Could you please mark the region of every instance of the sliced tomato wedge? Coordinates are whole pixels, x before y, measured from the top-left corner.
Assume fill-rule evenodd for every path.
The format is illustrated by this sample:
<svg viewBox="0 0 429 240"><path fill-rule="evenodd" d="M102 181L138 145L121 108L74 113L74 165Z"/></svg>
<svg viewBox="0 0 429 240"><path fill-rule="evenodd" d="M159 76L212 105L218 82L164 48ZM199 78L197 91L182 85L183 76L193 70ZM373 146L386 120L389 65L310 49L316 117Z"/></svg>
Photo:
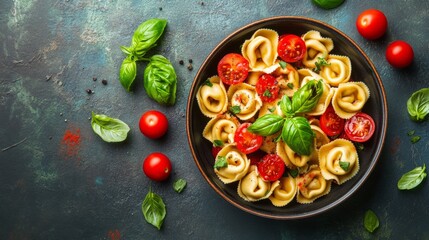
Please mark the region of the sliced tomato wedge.
<svg viewBox="0 0 429 240"><path fill-rule="evenodd" d="M306 52L306 45L303 39L300 37L296 35L292 34L288 34L280 36L277 51L280 58L285 61L291 63L296 62L302 59L304 56Z"/></svg>
<svg viewBox="0 0 429 240"><path fill-rule="evenodd" d="M346 121L345 125L344 130L346 134L351 141L360 142L365 142L369 140L372 136L375 130L375 125L374 121L371 116L365 113L359 112L352 117Z"/></svg>
<svg viewBox="0 0 429 240"><path fill-rule="evenodd" d="M259 77L257 84L256 82L256 91L260 97L263 102L272 102L278 98L280 88L277 81L275 77L269 74L264 74Z"/></svg>
<svg viewBox="0 0 429 240"><path fill-rule="evenodd" d="M263 137L259 135L249 132L247 128L252 124L250 123L242 123L237 129L234 136L234 141L236 142L237 146L237 147L241 152L245 154L249 154L258 150L262 144L263 142Z"/></svg>
<svg viewBox="0 0 429 240"><path fill-rule="evenodd" d="M249 62L241 55L236 53L229 53L222 58L218 64L217 69L218 74L223 83L230 85L235 84L241 83L247 78L249 70L250 70L249 66Z"/></svg>
<svg viewBox="0 0 429 240"><path fill-rule="evenodd" d="M265 181L275 181L281 178L283 175L285 171L285 164L281 158L281 157L276 154L266 154L257 165L257 168L260 175Z"/></svg>
<svg viewBox="0 0 429 240"><path fill-rule="evenodd" d="M330 104L322 115L321 114L320 121L320 126L324 133L329 136L331 137L336 136L342 133L344 129L345 121L345 119L340 118L335 112L332 106Z"/></svg>

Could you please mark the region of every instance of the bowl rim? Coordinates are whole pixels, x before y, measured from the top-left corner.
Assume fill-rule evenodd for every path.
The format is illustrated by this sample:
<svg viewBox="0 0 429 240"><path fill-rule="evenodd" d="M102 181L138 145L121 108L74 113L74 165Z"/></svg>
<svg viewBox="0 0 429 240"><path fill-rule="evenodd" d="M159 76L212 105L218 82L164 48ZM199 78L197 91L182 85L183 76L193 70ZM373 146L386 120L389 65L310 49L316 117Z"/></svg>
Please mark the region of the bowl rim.
<svg viewBox="0 0 429 240"><path fill-rule="evenodd" d="M380 157L384 144L387 130L388 112L387 99L383 83L373 63L370 59L357 43L347 35L335 27L329 24L319 20L307 17L299 16L275 16L273 17L263 18L240 27L221 40L206 57L197 72L193 80L188 97L186 113L186 129L188 144L190 148L194 161L203 177L209 184L213 190L218 193L221 197L234 206L244 211L260 217L279 220L289 220L306 218L318 215L329 210L342 203L357 191L365 182L373 171ZM203 167L199 162L191 138L191 126L190 122L191 112L190 108L195 99L192 97L197 88L197 81L203 73L203 69L212 59L213 55L236 35L241 32L256 25L265 24L266 22L284 20L303 21L320 25L324 28L328 29L336 34L340 35L353 45L358 52L363 56L371 69L380 88L382 110L381 108L382 119L381 134L379 142L380 143L373 156L374 160L370 164L368 168L364 174L352 188L345 194L336 200L318 209L300 214L288 215L273 215L260 212L244 206L234 201L224 194L204 171Z"/></svg>

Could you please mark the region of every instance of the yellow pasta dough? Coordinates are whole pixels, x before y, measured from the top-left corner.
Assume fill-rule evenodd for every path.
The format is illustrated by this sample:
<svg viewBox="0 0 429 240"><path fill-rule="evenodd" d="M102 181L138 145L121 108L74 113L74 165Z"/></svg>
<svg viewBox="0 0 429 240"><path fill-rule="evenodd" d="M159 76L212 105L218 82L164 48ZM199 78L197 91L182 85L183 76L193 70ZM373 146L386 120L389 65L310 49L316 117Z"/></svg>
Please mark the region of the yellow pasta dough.
<svg viewBox="0 0 429 240"><path fill-rule="evenodd" d="M248 170L250 166L250 161L245 154L242 153L237 149L235 144L228 144L222 148L219 152L216 157L216 161L219 161L219 157L224 157L228 166L219 168L219 169L215 168L215 172L221 181L226 184L238 181L247 174Z"/></svg>
<svg viewBox="0 0 429 240"><path fill-rule="evenodd" d="M324 66L321 67L320 75L326 80L329 85L333 86L337 86L341 83L347 82L350 80L351 72L352 68L350 58L346 56L332 55L333 54L329 55L327 61L328 65Z"/></svg>
<svg viewBox="0 0 429 240"><path fill-rule="evenodd" d="M262 71L268 73L272 72L275 69L269 68L274 65L277 59L278 34L276 31L268 29L259 29L253 34L251 38L245 41L242 47L241 51L244 58L248 60L251 71Z"/></svg>
<svg viewBox="0 0 429 240"><path fill-rule="evenodd" d="M302 38L306 44L307 50L302 61L302 62L306 67L311 68L315 68L317 64L315 64L318 60L318 58L324 58L326 59L329 53L334 47L334 45L332 39L323 37L321 36L320 32L312 30L313 31L309 31L302 36Z"/></svg>
<svg viewBox="0 0 429 240"><path fill-rule="evenodd" d="M203 131L203 136L208 140L212 142L216 140L222 141L222 143L233 143L234 141L234 135L239 124L238 120L234 118L227 115L219 115L211 119L207 124Z"/></svg>
<svg viewBox="0 0 429 240"><path fill-rule="evenodd" d="M240 111L235 114L240 120L247 120L253 117L258 111L262 107L262 102L259 96L256 91L254 86L244 83L238 83L240 84L231 85L228 90L227 96L230 101L230 106L235 107L239 107Z"/></svg>
<svg viewBox="0 0 429 240"><path fill-rule="evenodd" d="M197 93L197 101L200 109L202 113L206 116L211 118L217 116L215 115L221 114L227 111L228 101L227 95L225 87L222 82L218 76L213 76L207 80L211 83L202 85L199 89Z"/></svg>
<svg viewBox="0 0 429 240"><path fill-rule="evenodd" d="M261 200L266 199L271 195L274 190L279 184L279 180L273 182L265 181L260 176L257 171L257 167L253 165L250 169L248 174L240 180L237 190L238 195L244 199L244 200L252 202Z"/></svg>
<svg viewBox="0 0 429 240"><path fill-rule="evenodd" d="M350 118L358 112L361 111L364 105L367 101L369 97L370 93L368 88L365 83L361 82L348 82L346 83L341 83L336 90L332 98L332 105L334 109L336 114L340 117L346 119Z"/></svg>
<svg viewBox="0 0 429 240"><path fill-rule="evenodd" d="M290 175L286 177L282 177L279 181L279 185L275 188L269 199L275 207L281 207L285 206L289 203L295 198L297 191L296 179L292 177Z"/></svg>
<svg viewBox="0 0 429 240"><path fill-rule="evenodd" d="M324 178L321 173L319 166L313 164L306 173L301 175L297 179L298 192L297 195L297 202L304 204L311 203L318 198L328 194L331 188L331 181Z"/></svg>

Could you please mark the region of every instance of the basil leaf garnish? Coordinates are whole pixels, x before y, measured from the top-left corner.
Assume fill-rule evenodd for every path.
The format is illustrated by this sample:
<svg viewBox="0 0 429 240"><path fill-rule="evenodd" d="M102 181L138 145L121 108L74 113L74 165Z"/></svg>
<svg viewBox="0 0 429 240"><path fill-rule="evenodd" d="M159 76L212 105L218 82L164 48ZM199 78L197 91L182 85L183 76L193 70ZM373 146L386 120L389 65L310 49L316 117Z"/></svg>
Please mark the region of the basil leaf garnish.
<svg viewBox="0 0 429 240"><path fill-rule="evenodd" d="M398 189L403 190L408 190L412 189L416 187L427 177L426 168L425 163L423 166L417 167L414 169L404 174L399 180L397 184Z"/></svg>
<svg viewBox="0 0 429 240"><path fill-rule="evenodd" d="M373 232L379 227L379 222L378 218L375 213L371 210L367 210L364 217L364 226L366 230L372 233Z"/></svg>
<svg viewBox="0 0 429 240"><path fill-rule="evenodd" d="M121 142L125 140L130 129L128 125L119 119L111 118L105 115L99 115L92 112L92 117L91 124L93 131L102 138L105 142Z"/></svg>
<svg viewBox="0 0 429 240"><path fill-rule="evenodd" d="M123 87L128 91L130 91L132 85L136 77L137 70L136 65L136 63L132 56L129 56L123 60L119 73L119 79Z"/></svg>
<svg viewBox="0 0 429 240"><path fill-rule="evenodd" d="M313 0L313 3L319 7L323 8L324 9L332 9L337 7L341 5L344 1L345 0Z"/></svg>
<svg viewBox="0 0 429 240"><path fill-rule="evenodd" d="M143 58L146 53L152 48L156 46L156 42L162 35L167 24L167 20L163 19L159 19L153 18L155 19L150 19L140 24L135 31L132 38L131 47L129 48L134 56L140 59Z"/></svg>
<svg viewBox="0 0 429 240"><path fill-rule="evenodd" d="M146 196L142 204L142 212L144 216L146 221L154 226L159 230L160 230L166 215L166 208L164 203L161 197L149 189L149 191Z"/></svg>
<svg viewBox="0 0 429 240"><path fill-rule="evenodd" d="M294 115L294 113L292 107L292 102L288 96L284 95L279 103L280 103L280 108L285 115L289 117L293 117Z"/></svg>
<svg viewBox="0 0 429 240"><path fill-rule="evenodd" d="M177 193L181 193L183 191L187 184L186 180L182 179L177 179L173 184L173 188Z"/></svg>
<svg viewBox="0 0 429 240"><path fill-rule="evenodd" d="M213 143L214 146L217 147L222 147L224 144L222 140L214 140Z"/></svg>
<svg viewBox="0 0 429 240"><path fill-rule="evenodd" d="M239 114L241 111L241 109L239 105L235 105L237 106L231 106L230 108L230 112L232 112L234 114Z"/></svg>
<svg viewBox="0 0 429 240"><path fill-rule="evenodd" d="M310 80L310 81L306 83L303 87L299 88L294 94L292 98L292 109L293 113L303 113L311 111L317 104L321 96L322 96L323 90L322 80Z"/></svg>
<svg viewBox="0 0 429 240"><path fill-rule="evenodd" d="M282 69L285 69L287 65L288 64L284 61L279 61L279 64Z"/></svg>
<svg viewBox="0 0 429 240"><path fill-rule="evenodd" d="M344 161L339 161L339 165L344 171L348 171L350 164L350 162Z"/></svg>
<svg viewBox="0 0 429 240"><path fill-rule="evenodd" d="M229 166L228 165L228 164L227 160L225 156L218 156L216 161L214 165L214 168L218 170L221 168Z"/></svg>
<svg viewBox="0 0 429 240"><path fill-rule="evenodd" d="M144 72L144 87L149 97L153 99L157 102L161 104L168 105L174 105L176 98L177 76L173 67L171 63L168 59L161 55L155 55L150 58L150 61L146 68Z"/></svg>
<svg viewBox="0 0 429 240"><path fill-rule="evenodd" d="M303 117L294 117L292 118L286 118L284 124L282 132L282 138L285 143L295 152L300 155L305 155L309 156L311 154L314 138L314 134L307 119Z"/></svg>
<svg viewBox="0 0 429 240"><path fill-rule="evenodd" d="M429 88L423 88L413 93L409 99L407 101L407 109L410 116L413 121L422 121L426 119L429 114Z"/></svg>
<svg viewBox="0 0 429 240"><path fill-rule="evenodd" d="M259 118L247 128L247 130L253 133L263 136L268 136L273 134L281 130L282 127L285 120L284 118L278 115L272 114L266 114Z"/></svg>

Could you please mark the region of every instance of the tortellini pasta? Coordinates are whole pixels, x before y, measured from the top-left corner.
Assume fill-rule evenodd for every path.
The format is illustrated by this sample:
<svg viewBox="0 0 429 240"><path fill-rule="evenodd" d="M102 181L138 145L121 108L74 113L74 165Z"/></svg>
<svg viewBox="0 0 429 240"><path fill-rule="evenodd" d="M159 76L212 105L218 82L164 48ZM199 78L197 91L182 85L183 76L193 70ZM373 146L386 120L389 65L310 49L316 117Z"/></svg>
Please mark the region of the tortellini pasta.
<svg viewBox="0 0 429 240"><path fill-rule="evenodd" d="M227 166L219 168L215 168L215 172L221 181L226 184L238 181L246 175L250 166L250 161L245 154L241 153L236 147L235 144L228 144L222 148L219 152L216 157L216 161L220 161L224 157L227 163Z"/></svg>
<svg viewBox="0 0 429 240"><path fill-rule="evenodd" d="M281 140L277 142L276 149L277 154L280 156L285 163L287 167L293 169L291 168L301 167L305 166L310 159L311 159L310 156L300 155L296 153L285 143Z"/></svg>
<svg viewBox="0 0 429 240"><path fill-rule="evenodd" d="M315 202L313 201L329 193L331 189L331 181L325 179L321 173L319 166L313 164L306 173L301 175L297 179L298 192L297 195L297 202L305 204Z"/></svg>
<svg viewBox="0 0 429 240"><path fill-rule="evenodd" d="M347 82L350 80L351 72L351 62L349 57L346 56L332 55L333 54L329 55L327 61L327 65L321 67L320 75L324 78L327 83L332 86L337 86L341 83Z"/></svg>
<svg viewBox="0 0 429 240"><path fill-rule="evenodd" d="M201 85L197 93L197 101L200 109L202 113L206 116L211 118L217 116L215 115L221 114L227 111L228 101L227 95L225 87L222 82L218 76L214 76L208 79L208 84Z"/></svg>
<svg viewBox="0 0 429 240"><path fill-rule="evenodd" d="M277 53L278 39L279 37L277 32L273 30L267 29L259 29L253 34L251 38L245 41L242 47L241 51L244 58L248 60L251 71L261 71L269 73L275 70L271 68L276 62L278 54Z"/></svg>
<svg viewBox="0 0 429 240"><path fill-rule="evenodd" d="M233 143L234 141L234 135L239 124L238 120L237 120L233 117L231 117L227 115L219 115L210 120L203 131L203 136L208 140L212 142L216 140L218 140L222 142L223 143Z"/></svg>
<svg viewBox="0 0 429 240"><path fill-rule="evenodd" d="M253 117L258 111L262 107L262 102L259 96L256 92L255 87L245 83L238 83L240 84L231 85L228 90L227 96L230 101L230 106L239 108L239 112L235 114L240 120L247 120Z"/></svg>
<svg viewBox="0 0 429 240"><path fill-rule="evenodd" d="M324 145L320 148L319 155L319 164L323 177L328 180L333 180L340 185L351 178L356 175L359 170L359 160L358 156L357 151L353 143L347 140L343 139L336 139L329 143Z"/></svg>
<svg viewBox="0 0 429 240"><path fill-rule="evenodd" d="M362 82L348 82L346 83L341 83L336 90L332 98L332 105L334 109L336 114L342 118L346 119L350 118L358 112L361 111L364 105L367 101L370 95L369 88Z"/></svg>
<svg viewBox="0 0 429 240"><path fill-rule="evenodd" d="M253 165L250 170L248 174L240 180L237 191L238 195L247 201L252 202L261 200L266 199L271 195L274 190L279 184L278 180L274 182L264 181L260 176L257 171L256 166Z"/></svg>
<svg viewBox="0 0 429 240"><path fill-rule="evenodd" d="M302 61L302 62L306 67L310 68L314 68L316 67L316 63L318 60L318 58L322 58L326 59L329 53L334 47L334 45L332 39L323 37L321 36L320 32L316 31L312 30L314 31L309 31L302 36L302 38L306 44L307 50Z"/></svg>
<svg viewBox="0 0 429 240"><path fill-rule="evenodd" d="M278 185L274 190L272 194L269 198L273 205L277 207L282 207L286 205L292 201L295 197L297 192L297 188L296 179L291 176L286 176L288 177L283 177L279 180L279 184Z"/></svg>

